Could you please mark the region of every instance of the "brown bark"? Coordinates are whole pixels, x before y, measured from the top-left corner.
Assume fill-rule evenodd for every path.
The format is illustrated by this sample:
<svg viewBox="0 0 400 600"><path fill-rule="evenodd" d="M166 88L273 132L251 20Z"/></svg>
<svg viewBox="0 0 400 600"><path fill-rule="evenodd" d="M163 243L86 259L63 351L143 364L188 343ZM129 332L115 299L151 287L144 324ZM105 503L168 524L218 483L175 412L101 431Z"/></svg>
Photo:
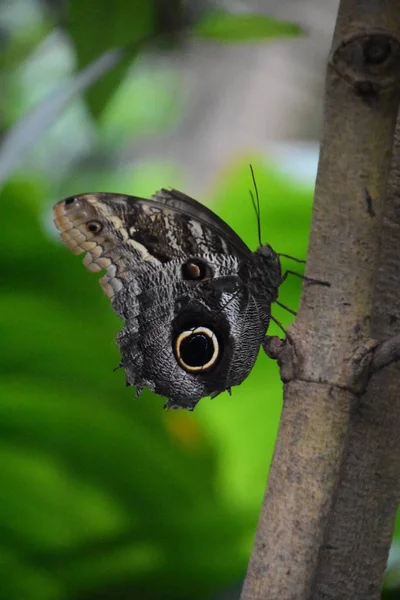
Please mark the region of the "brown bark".
<svg viewBox="0 0 400 600"><path fill-rule="evenodd" d="M394 169L384 204L400 92L400 6L397 0L341 0L327 71L324 123L306 275L332 283L330 288L305 283L298 317L289 331L291 341L278 351L284 388L284 408L267 488L241 600L311 600L334 599L370 600L379 598L400 492L400 400L397 389L400 384L400 367L396 363L383 367L396 359L395 352L380 342L400 331L400 140L395 149Z"/></svg>

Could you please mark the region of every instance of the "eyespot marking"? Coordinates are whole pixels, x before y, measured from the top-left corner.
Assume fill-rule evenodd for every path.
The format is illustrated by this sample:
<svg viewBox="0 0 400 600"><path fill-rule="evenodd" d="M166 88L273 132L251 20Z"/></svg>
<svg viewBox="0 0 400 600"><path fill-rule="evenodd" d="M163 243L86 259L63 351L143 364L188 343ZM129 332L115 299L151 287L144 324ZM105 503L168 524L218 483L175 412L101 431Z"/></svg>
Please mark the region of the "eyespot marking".
<svg viewBox="0 0 400 600"><path fill-rule="evenodd" d="M214 367L220 356L220 346L216 335L210 328L199 326L180 332L176 337L174 343L174 352L179 365L186 371L191 373L206 372Z"/></svg>
<svg viewBox="0 0 400 600"><path fill-rule="evenodd" d="M212 271L208 264L204 261L199 259L190 259L182 265L182 275L183 279L188 280L197 281L202 280L206 278L210 278L213 276Z"/></svg>
<svg viewBox="0 0 400 600"><path fill-rule="evenodd" d="M101 223L97 221L89 221L86 225L87 230L92 233L96 234L102 231L103 227Z"/></svg>
<svg viewBox="0 0 400 600"><path fill-rule="evenodd" d="M109 208L98 201L96 197L89 194L85 194L80 196L70 197L57 203L54 208L54 221L61 234L61 238L68 248L75 254L86 253L83 262L89 271L98 272L106 270L108 272L99 280L104 292L111 298L124 286L118 276L116 264L119 255L112 243L111 237L106 233L101 233L104 229L103 222L98 219L98 215L105 220L110 227L122 232L122 220L117 216L112 214ZM112 250L112 257L108 254Z"/></svg>

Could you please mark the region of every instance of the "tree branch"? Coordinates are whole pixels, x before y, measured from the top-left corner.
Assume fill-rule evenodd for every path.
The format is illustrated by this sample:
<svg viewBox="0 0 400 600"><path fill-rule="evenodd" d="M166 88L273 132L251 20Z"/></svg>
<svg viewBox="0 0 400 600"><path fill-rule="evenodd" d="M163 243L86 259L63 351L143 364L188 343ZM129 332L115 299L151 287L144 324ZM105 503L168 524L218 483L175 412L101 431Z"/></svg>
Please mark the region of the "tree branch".
<svg viewBox="0 0 400 600"><path fill-rule="evenodd" d="M375 372L391 364L392 363L400 360L400 334L385 341L376 348L373 357L371 366L371 370Z"/></svg>
<svg viewBox="0 0 400 600"><path fill-rule="evenodd" d="M331 282L330 288L305 284L298 317L289 331L291 341L278 352L285 383L283 411L266 493L241 600L375 600L379 598L400 491L400 402L398 392L399 366L394 364L373 375L370 381L360 386L360 369L356 368L377 344L393 333L400 333L400 202L394 200L399 190L400 142L395 148L396 174L392 180L384 217L384 201L395 125L399 104L400 68L400 13L398 0L341 0L327 71L324 123L306 274L310 277Z"/></svg>

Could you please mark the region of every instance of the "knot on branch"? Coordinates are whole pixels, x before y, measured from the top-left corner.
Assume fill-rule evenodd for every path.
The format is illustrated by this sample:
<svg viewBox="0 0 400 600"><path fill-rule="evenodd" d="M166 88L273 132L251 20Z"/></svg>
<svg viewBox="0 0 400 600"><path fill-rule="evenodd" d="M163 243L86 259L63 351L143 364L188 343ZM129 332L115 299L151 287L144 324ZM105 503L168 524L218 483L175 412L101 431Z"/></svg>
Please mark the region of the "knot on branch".
<svg viewBox="0 0 400 600"><path fill-rule="evenodd" d="M372 365L374 352L379 344L376 340L371 339L366 341L357 347L350 359L349 363L351 368L349 374L350 383L349 387L354 393L358 394L363 393L373 372Z"/></svg>
<svg viewBox="0 0 400 600"><path fill-rule="evenodd" d="M394 36L383 31L379 31L350 37L343 41L333 50L329 62L339 75L345 79L359 94L365 97L377 94L400 83L400 42Z"/></svg>
<svg viewBox="0 0 400 600"><path fill-rule="evenodd" d="M371 367L372 372L375 372L379 370L392 363L400 360L400 335L396 335L388 339L376 346L373 353Z"/></svg>
<svg viewBox="0 0 400 600"><path fill-rule="evenodd" d="M364 391L369 380L373 374L391 364L400 360L400 335L396 335L380 343L375 340L371 340L362 345L352 357L354 382L360 392Z"/></svg>
<svg viewBox="0 0 400 600"><path fill-rule="evenodd" d="M277 360L280 370L281 380L285 383L293 379L295 375L295 363L296 365L294 346L290 336L283 340L275 336L266 336L262 344L264 350L269 358Z"/></svg>
<svg viewBox="0 0 400 600"><path fill-rule="evenodd" d="M341 379L334 382L330 381L324 381L330 383L349 390L353 393L358 395L364 393L369 381L373 374L392 363L400 360L400 334L380 343L373 339L367 340L358 346L354 352L345 361L346 365ZM294 379L304 379L304 375L301 371L301 365L305 362L296 351L296 344L290 336L283 340L275 336L266 336L262 344L264 350L269 357L277 361L280 368L281 380L286 383ZM317 383L324 383L320 378ZM311 381L308 376L304 380Z"/></svg>

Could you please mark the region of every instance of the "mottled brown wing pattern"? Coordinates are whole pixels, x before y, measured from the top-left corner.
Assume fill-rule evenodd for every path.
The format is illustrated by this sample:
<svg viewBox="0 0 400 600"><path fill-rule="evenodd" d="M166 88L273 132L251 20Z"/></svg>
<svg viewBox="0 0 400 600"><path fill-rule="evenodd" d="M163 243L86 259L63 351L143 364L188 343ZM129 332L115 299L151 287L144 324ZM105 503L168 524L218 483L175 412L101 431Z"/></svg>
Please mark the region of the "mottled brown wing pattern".
<svg viewBox="0 0 400 600"><path fill-rule="evenodd" d="M89 270L97 272L105 269L108 273L99 280L102 288L110 298L121 289L122 283L140 261L159 265L174 259L201 256L212 248L215 253L236 255L240 251L243 255L250 252L237 235L221 221L228 232L227 237L207 222L202 222L184 212L185 206L179 197L180 206L173 206L167 203L177 192L162 191L149 200L123 195L107 193L82 194L68 198L57 203L54 208L54 220L65 244L75 254L86 253L83 263ZM203 206L181 193L183 198L207 211ZM232 237L233 244L229 241L229 232Z"/></svg>
<svg viewBox="0 0 400 600"><path fill-rule="evenodd" d="M278 257L269 246L262 246L253 254L232 229L206 207L178 191L161 190L150 200L118 194L90 193L73 196L57 203L54 208L55 223L65 244L75 254L86 253L83 262L91 272L106 271L100 282L114 309L125 323L118 337L121 354L121 366L125 369L127 384L136 386L138 394L145 386L168 399L167 407L193 408L202 396L213 396L243 381L253 366L269 323L271 302L275 301L281 276Z"/></svg>
<svg viewBox="0 0 400 600"><path fill-rule="evenodd" d="M159 263L158 259L148 253L145 246L136 242L130 237L124 221L122 211L116 211L114 206L102 202L98 194L84 194L79 196L69 198L56 204L54 208L54 221L61 234L61 238L68 248L75 254L86 252L84 263L89 270L95 272L106 270L106 274L100 279L100 283L105 293L111 298L123 287L123 281L138 262L144 260Z"/></svg>

